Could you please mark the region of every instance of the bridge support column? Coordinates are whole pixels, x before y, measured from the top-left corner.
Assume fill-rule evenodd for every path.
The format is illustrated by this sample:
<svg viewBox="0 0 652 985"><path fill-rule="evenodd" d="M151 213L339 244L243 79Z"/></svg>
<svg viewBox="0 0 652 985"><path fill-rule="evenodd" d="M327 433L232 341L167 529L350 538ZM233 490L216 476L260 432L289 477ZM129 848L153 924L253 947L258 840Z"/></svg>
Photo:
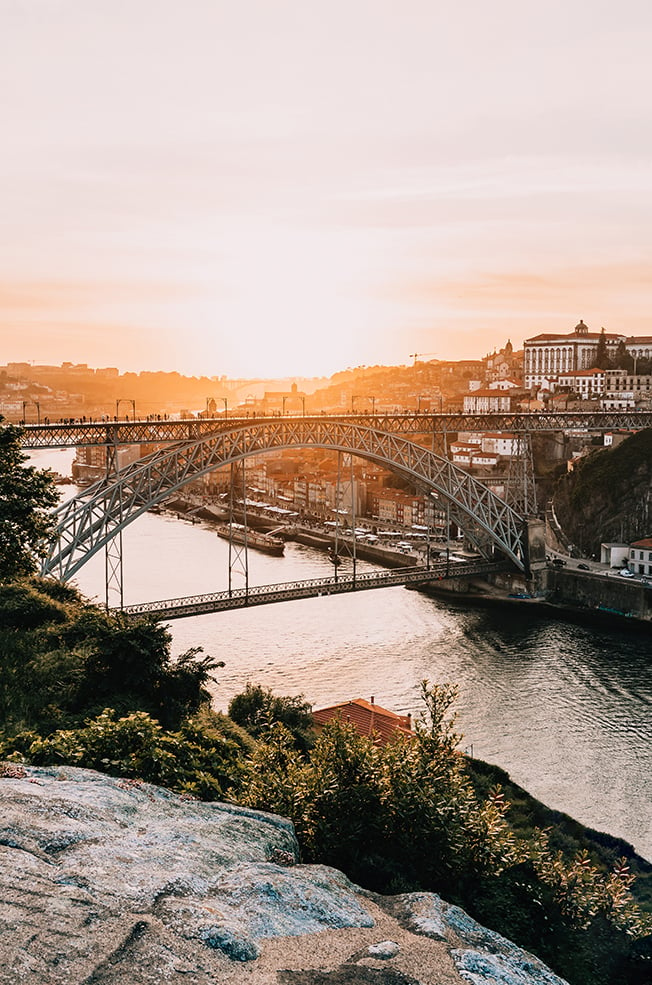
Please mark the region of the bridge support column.
<svg viewBox="0 0 652 985"><path fill-rule="evenodd" d="M524 540L525 552L525 563L526 571L529 573L534 565L535 568L545 565L546 557L545 532L545 521L536 517L525 520Z"/></svg>
<svg viewBox="0 0 652 985"><path fill-rule="evenodd" d="M111 601L112 593L117 596L119 609L122 610L124 606L122 546L122 531L121 526L117 534L107 540L105 551L105 606L107 611L112 608ZM115 479L118 471L117 446L117 437L114 430L114 444L107 444L106 451L106 462L105 481L107 485ZM119 523L122 524L122 498L120 495L120 506ZM107 534L110 530L110 524L107 516Z"/></svg>

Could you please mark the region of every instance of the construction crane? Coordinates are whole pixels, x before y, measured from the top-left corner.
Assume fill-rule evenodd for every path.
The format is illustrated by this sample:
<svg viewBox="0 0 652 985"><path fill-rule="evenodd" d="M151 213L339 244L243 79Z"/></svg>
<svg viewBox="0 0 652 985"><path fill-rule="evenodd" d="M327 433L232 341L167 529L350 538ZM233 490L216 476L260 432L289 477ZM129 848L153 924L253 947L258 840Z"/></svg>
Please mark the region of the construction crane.
<svg viewBox="0 0 652 985"><path fill-rule="evenodd" d="M433 356L438 354L435 352L428 353L418 353L410 354L409 357L414 359L414 366L415 366L419 357L428 356Z"/></svg>

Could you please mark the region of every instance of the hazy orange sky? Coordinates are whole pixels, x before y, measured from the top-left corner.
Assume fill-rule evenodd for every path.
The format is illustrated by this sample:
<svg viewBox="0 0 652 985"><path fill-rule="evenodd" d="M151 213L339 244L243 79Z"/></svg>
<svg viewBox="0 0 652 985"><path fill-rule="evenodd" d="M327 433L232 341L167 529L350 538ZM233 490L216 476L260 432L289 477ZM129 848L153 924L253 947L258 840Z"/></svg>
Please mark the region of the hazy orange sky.
<svg viewBox="0 0 652 985"><path fill-rule="evenodd" d="M652 8L648 0L552 0L537 4L512 0L60 0L0 0L0 340L0 360L70 361L130 370L161 369L196 375L326 375L351 365L408 363L413 352L468 359L543 331L569 332L581 317L595 330L652 335Z"/></svg>

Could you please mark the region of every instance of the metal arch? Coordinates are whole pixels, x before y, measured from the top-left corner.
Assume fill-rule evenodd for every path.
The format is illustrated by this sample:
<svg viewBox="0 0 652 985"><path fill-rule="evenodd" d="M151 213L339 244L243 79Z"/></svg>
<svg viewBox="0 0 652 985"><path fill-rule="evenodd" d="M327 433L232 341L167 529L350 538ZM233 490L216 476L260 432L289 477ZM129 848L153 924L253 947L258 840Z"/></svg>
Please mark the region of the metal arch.
<svg viewBox="0 0 652 985"><path fill-rule="evenodd" d="M164 501L171 493L204 474L250 456L292 447L309 446L350 453L382 465L452 502L458 515L485 533L500 551L522 570L526 568L523 519L507 504L476 479L446 459L404 437L350 421L301 418L252 420L155 453L119 471L113 483L98 482L58 509L54 540L42 567L42 575L52 574L63 580L69 579L111 538L150 507Z"/></svg>

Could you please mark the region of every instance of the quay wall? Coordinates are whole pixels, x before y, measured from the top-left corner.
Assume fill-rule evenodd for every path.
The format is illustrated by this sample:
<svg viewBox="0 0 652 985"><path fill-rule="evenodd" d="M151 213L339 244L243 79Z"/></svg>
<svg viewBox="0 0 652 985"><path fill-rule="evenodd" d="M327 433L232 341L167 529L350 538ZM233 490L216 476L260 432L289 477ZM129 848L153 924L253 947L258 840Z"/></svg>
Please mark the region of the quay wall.
<svg viewBox="0 0 652 985"><path fill-rule="evenodd" d="M598 574L568 569L558 569L545 566L533 572L533 577L528 580L519 572L506 572L493 575L488 578L448 579L415 586L415 590L423 591L428 594L480 605L499 604L532 606L554 614L559 618L568 618L590 623L595 621L637 625L641 629L652 623L652 587L633 579L626 579L615 573Z"/></svg>
<svg viewBox="0 0 652 985"><path fill-rule="evenodd" d="M545 568L540 574L541 586L546 601L552 604L584 609L598 610L602 612L652 622L652 587L635 579L625 579L617 573L594 574L566 569Z"/></svg>

